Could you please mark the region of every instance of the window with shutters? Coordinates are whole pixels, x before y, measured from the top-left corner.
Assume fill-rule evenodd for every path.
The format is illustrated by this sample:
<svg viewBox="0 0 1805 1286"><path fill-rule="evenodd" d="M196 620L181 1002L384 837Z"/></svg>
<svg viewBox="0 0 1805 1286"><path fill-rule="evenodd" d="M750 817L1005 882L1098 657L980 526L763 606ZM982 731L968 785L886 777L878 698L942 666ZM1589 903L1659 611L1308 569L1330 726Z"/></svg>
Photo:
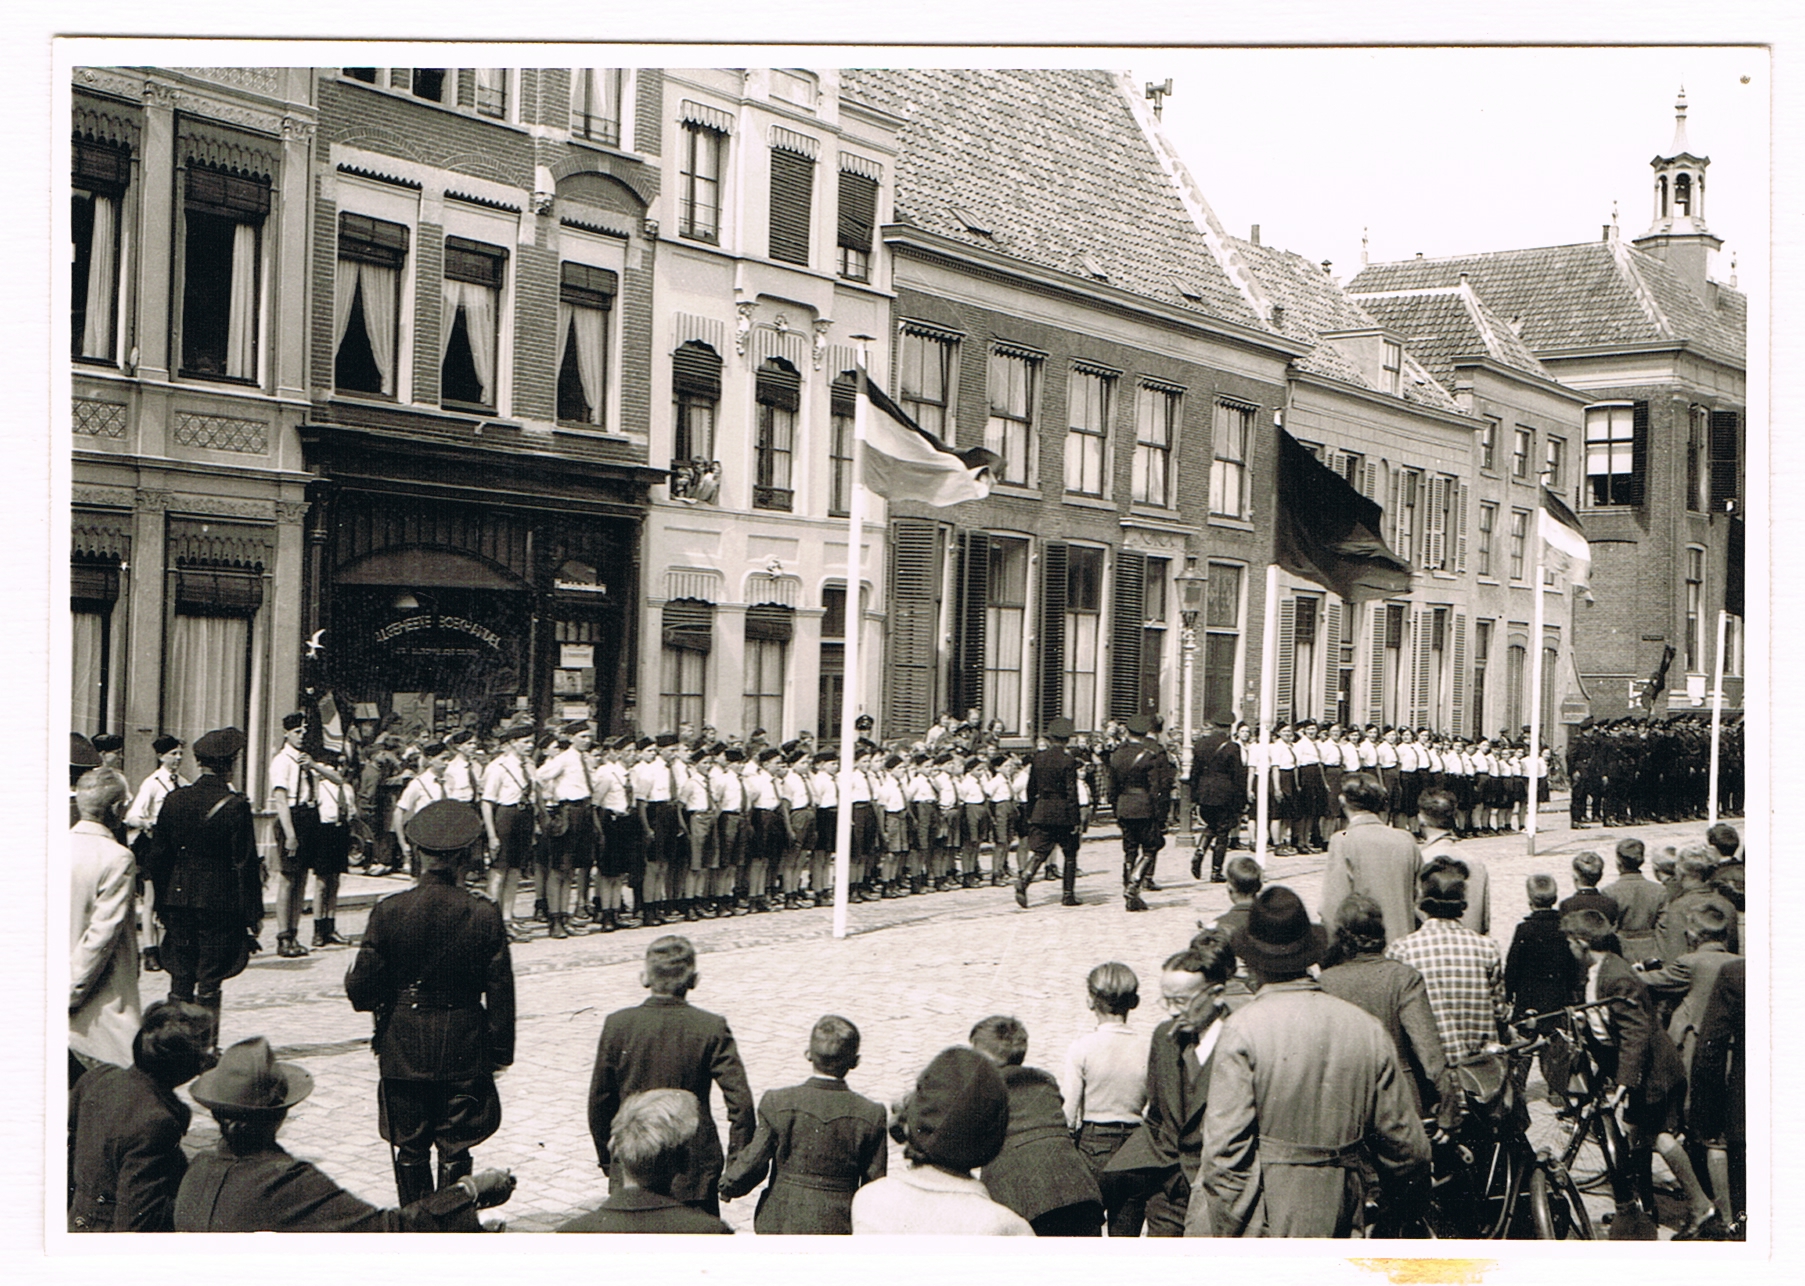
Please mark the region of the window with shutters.
<svg viewBox="0 0 1805 1286"><path fill-rule="evenodd" d="M1457 486L1453 520L1454 524L1453 542L1455 550L1455 571L1460 574L1467 573L1469 490L1468 484L1462 483Z"/></svg>
<svg viewBox="0 0 1805 1286"><path fill-rule="evenodd" d="M118 351L120 265L125 244L123 211L130 174L130 151L76 138L72 144L71 244L71 353L75 359L116 364Z"/></svg>
<svg viewBox="0 0 1805 1286"><path fill-rule="evenodd" d="M1143 579L1143 622L1140 640L1140 711L1156 714L1162 707L1162 691L1168 631L1168 587L1171 574L1170 559L1147 557Z"/></svg>
<svg viewBox="0 0 1805 1286"><path fill-rule="evenodd" d="M1000 719L1007 734L1024 732L1024 666L1029 554L1029 542L1025 538L991 535L988 544L989 553L983 633L983 711L986 721Z"/></svg>
<svg viewBox="0 0 1805 1286"><path fill-rule="evenodd" d="M1511 643L1507 648L1506 663L1506 704L1504 733L1513 738L1523 725L1526 675L1526 647L1521 643Z"/></svg>
<svg viewBox="0 0 1805 1286"><path fill-rule="evenodd" d="M1526 577L1526 563L1527 541L1530 514L1527 510L1513 509L1510 514L1509 545L1509 579L1514 582L1522 582Z"/></svg>
<svg viewBox="0 0 1805 1286"><path fill-rule="evenodd" d="M1207 565L1204 616L1204 648L1202 682L1203 715L1207 719L1235 720L1238 710L1236 679L1240 653L1244 568L1236 564L1212 562Z"/></svg>
<svg viewBox="0 0 1805 1286"><path fill-rule="evenodd" d="M1423 477L1421 470L1399 469L1393 475L1393 550L1407 562L1415 562L1418 556L1419 508Z"/></svg>
<svg viewBox="0 0 1805 1286"><path fill-rule="evenodd" d="M496 408L498 377L497 355L502 292L508 252L505 248L454 237L446 237L444 255L440 404L492 411Z"/></svg>
<svg viewBox="0 0 1805 1286"><path fill-rule="evenodd" d="M899 337L899 399L904 409L917 424L950 443L955 439L951 412L954 360L956 341L946 336L905 325Z"/></svg>
<svg viewBox="0 0 1805 1286"><path fill-rule="evenodd" d="M836 378L831 388L831 408L829 466L829 511L831 516L847 516L850 511L851 488L853 480L853 443L856 388L856 372L844 371Z"/></svg>
<svg viewBox="0 0 1805 1286"><path fill-rule="evenodd" d="M840 277L861 282L869 281L879 186L878 179L843 167L839 175L837 227L838 269Z"/></svg>
<svg viewBox="0 0 1805 1286"><path fill-rule="evenodd" d="M845 636L847 593L844 584L824 586L819 662L817 737L822 742L839 739L845 688L844 640Z"/></svg>
<svg viewBox="0 0 1805 1286"><path fill-rule="evenodd" d="M1444 474L1429 478L1427 502L1427 528L1423 548L1423 566L1428 569L1445 571L1450 570L1448 534L1454 517L1453 509L1457 480Z"/></svg>
<svg viewBox="0 0 1805 1286"><path fill-rule="evenodd" d="M957 592L955 610L951 682L947 704L952 709L980 710L984 707L985 677L984 668L990 564L990 536L983 531L970 530L960 533L957 543Z"/></svg>
<svg viewBox="0 0 1805 1286"><path fill-rule="evenodd" d="M1687 509L1692 512L1705 512L1709 507L1707 451L1709 411L1705 407L1694 405L1689 408L1686 454L1685 492Z"/></svg>
<svg viewBox="0 0 1805 1286"><path fill-rule="evenodd" d="M780 741L784 712L784 687L788 648L793 635L793 611L788 607L770 604L754 604L747 609L745 628L744 676L741 731L748 736L761 728L772 735L772 741Z"/></svg>
<svg viewBox="0 0 1805 1286"><path fill-rule="evenodd" d="M561 266L558 324L562 353L558 367L557 415L560 422L605 428L610 372L610 319L619 281L616 272L579 263L565 262Z"/></svg>
<svg viewBox="0 0 1805 1286"><path fill-rule="evenodd" d="M1566 443L1564 439L1550 435L1546 440L1546 449L1544 465L1545 483L1551 491L1558 496L1563 495L1565 485Z"/></svg>
<svg viewBox="0 0 1805 1286"><path fill-rule="evenodd" d="M624 86L628 74L621 68L575 68L571 74L571 132L573 136L610 146L619 146L622 138Z"/></svg>
<svg viewBox="0 0 1805 1286"><path fill-rule="evenodd" d="M1436 607L1425 613L1428 632L1424 669L1425 688L1421 703L1425 710L1425 720L1432 728L1446 728L1446 701L1448 638L1451 612L1448 607Z"/></svg>
<svg viewBox="0 0 1805 1286"><path fill-rule="evenodd" d="M1479 506L1477 531L1476 574L1482 577L1494 576L1493 548L1499 505L1494 502L1482 502Z"/></svg>
<svg viewBox="0 0 1805 1286"><path fill-rule="evenodd" d="M1070 545L1067 550L1063 704L1060 713L1072 718L1080 729L1095 726L1097 711L1098 665L1100 657L1104 550Z"/></svg>
<svg viewBox="0 0 1805 1286"><path fill-rule="evenodd" d="M1215 408L1212 464L1210 486L1210 513L1217 515L1244 519L1249 514L1249 478L1248 465L1255 408L1241 404L1219 401Z"/></svg>
<svg viewBox="0 0 1805 1286"><path fill-rule="evenodd" d="M1352 726L1355 720L1355 681L1358 611L1353 603L1343 600L1338 604L1331 602L1328 609L1330 627L1328 634L1330 641L1330 691L1333 705L1332 718L1346 726Z"/></svg>
<svg viewBox="0 0 1805 1286"><path fill-rule="evenodd" d="M1646 416L1645 404L1623 404L1589 407L1586 412L1586 503L1594 507L1640 504L1637 450L1637 420Z"/></svg>
<svg viewBox="0 0 1805 1286"><path fill-rule="evenodd" d="M1497 445L1501 427L1501 420L1497 417L1486 416L1478 432L1479 454L1479 468L1489 472L1495 470Z"/></svg>
<svg viewBox="0 0 1805 1286"><path fill-rule="evenodd" d="M1002 462L996 471L1001 482L1029 485L1038 362L1027 355L997 348L990 354L988 366L988 398L989 406L984 445L1001 457Z"/></svg>
<svg viewBox="0 0 1805 1286"><path fill-rule="evenodd" d="M680 236L713 244L719 242L722 202L722 174L727 135L698 122L685 121L679 138L678 231Z"/></svg>
<svg viewBox="0 0 1805 1286"><path fill-rule="evenodd" d="M721 390L721 359L712 347L691 340L679 347L673 357L674 428L670 491L673 498L715 501L721 480L718 462L715 458L715 424Z"/></svg>
<svg viewBox="0 0 1805 1286"><path fill-rule="evenodd" d="M1297 596L1294 601L1292 616L1293 624L1290 641L1292 654L1290 706L1293 718L1313 717L1317 713L1321 694L1318 688L1321 676L1318 647L1318 634L1321 600L1314 596ZM1286 642L1281 636L1281 647Z"/></svg>
<svg viewBox="0 0 1805 1286"><path fill-rule="evenodd" d="M1069 547L1064 542L1048 540L1042 543L1038 631L1040 644L1037 657L1038 697L1035 713L1035 727L1042 729L1064 713L1065 643L1066 639L1068 578L1067 570Z"/></svg>
<svg viewBox="0 0 1805 1286"><path fill-rule="evenodd" d="M1170 473L1173 449L1180 423L1182 392L1158 385L1143 385L1139 391L1135 456L1132 469L1133 499L1135 503L1166 507L1171 505Z"/></svg>
<svg viewBox="0 0 1805 1286"><path fill-rule="evenodd" d="M1511 461L1511 478L1521 481L1528 481L1530 477L1529 464L1533 451L1533 430L1525 426L1518 425L1513 434L1513 447Z"/></svg>
<svg viewBox="0 0 1805 1286"><path fill-rule="evenodd" d="M335 336L334 388L338 391L394 397L397 387L400 290L409 244L410 230L405 226L346 211L339 218L334 308Z"/></svg>
<svg viewBox="0 0 1805 1286"><path fill-rule="evenodd" d="M474 103L477 114L496 119L506 119L509 111L508 94L508 70L496 68L476 68L474 72Z"/></svg>
<svg viewBox="0 0 1805 1286"><path fill-rule="evenodd" d="M1377 721L1386 724L1397 725L1403 722L1408 713L1405 696L1409 675L1404 662L1407 608L1400 604L1383 604L1376 614L1378 639L1374 654L1378 657L1379 677L1379 710Z"/></svg>
<svg viewBox="0 0 1805 1286"><path fill-rule="evenodd" d="M180 269L182 296L180 319L181 374L206 378L254 382L258 376L259 319L262 295L262 232L270 210L271 185L267 179L190 164L185 174Z"/></svg>
<svg viewBox="0 0 1805 1286"><path fill-rule="evenodd" d="M1451 715L1449 729L1453 736L1463 736L1467 734L1466 693L1466 617L1464 613L1455 613L1453 617L1451 655L1449 671L1451 690Z"/></svg>
<svg viewBox="0 0 1805 1286"><path fill-rule="evenodd" d="M1686 671L1690 673L1702 673L1706 652L1704 637L1705 618L1704 603L1706 551L1699 546L1687 546L1685 552L1685 606L1684 659Z"/></svg>
<svg viewBox="0 0 1805 1286"><path fill-rule="evenodd" d="M1486 717L1487 675L1494 625L1491 620L1477 620L1474 625L1473 671L1472 678L1472 710L1473 732L1475 737L1482 735Z"/></svg>
<svg viewBox="0 0 1805 1286"><path fill-rule="evenodd" d="M800 373L781 358L769 358L758 370L756 384L757 433L755 456L754 508L787 511L793 508L792 472L796 421L800 403Z"/></svg>
<svg viewBox="0 0 1805 1286"><path fill-rule="evenodd" d="M1738 509L1741 488L1740 443L1741 415L1735 411L1711 411L1710 416L1710 487L1709 506L1712 512L1732 512Z"/></svg>
<svg viewBox="0 0 1805 1286"><path fill-rule="evenodd" d="M669 601L662 610L662 632L660 706L660 727L673 729L685 721L699 727L705 720L707 660L711 649L714 611L713 604L692 598Z"/></svg>
<svg viewBox="0 0 1805 1286"><path fill-rule="evenodd" d="M781 147L773 147L770 153L769 228L769 255L772 259L806 266L810 259L810 235L815 162L810 156Z"/></svg>
<svg viewBox="0 0 1805 1286"><path fill-rule="evenodd" d="M898 518L891 522L886 651L884 655L886 727L897 735L925 734L937 709L936 676L942 661L939 647L944 543L944 528L930 519Z"/></svg>
<svg viewBox="0 0 1805 1286"><path fill-rule="evenodd" d="M1113 379L1101 373L1075 368L1071 373L1068 391L1068 434L1065 446L1065 488L1068 493L1101 497L1104 489L1107 434Z"/></svg>

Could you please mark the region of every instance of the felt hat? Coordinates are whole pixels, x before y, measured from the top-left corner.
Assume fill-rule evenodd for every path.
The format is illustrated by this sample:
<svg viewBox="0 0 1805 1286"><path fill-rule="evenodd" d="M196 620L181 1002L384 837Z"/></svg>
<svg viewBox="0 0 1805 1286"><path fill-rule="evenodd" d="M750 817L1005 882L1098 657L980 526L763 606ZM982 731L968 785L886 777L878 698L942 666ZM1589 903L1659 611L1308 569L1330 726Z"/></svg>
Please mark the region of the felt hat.
<svg viewBox="0 0 1805 1286"><path fill-rule="evenodd" d="M243 1116L286 1110L306 1098L313 1091L313 1077L297 1064L276 1061L266 1038L259 1036L235 1043L222 1053L217 1065L194 1080L190 1092L194 1100L218 1115Z"/></svg>
<svg viewBox="0 0 1805 1286"><path fill-rule="evenodd" d="M922 1160L957 1170L971 1170L985 1165L1000 1153L1009 1123L1008 1093L1001 1074L988 1058L971 1048L960 1046L941 1051L920 1074L908 1111L908 1137L914 1154Z"/></svg>
<svg viewBox="0 0 1805 1286"><path fill-rule="evenodd" d="M1144 712L1131 715L1126 721L1125 725L1128 732L1135 735L1146 735L1151 733L1153 729L1153 722L1151 716Z"/></svg>
<svg viewBox="0 0 1805 1286"><path fill-rule="evenodd" d="M1236 955L1252 967L1271 973L1302 972L1322 958L1327 942L1327 933L1322 925L1311 922L1301 899L1291 889L1275 884L1263 890L1255 898L1246 921L1231 937L1231 946Z"/></svg>
<svg viewBox="0 0 1805 1286"><path fill-rule="evenodd" d="M228 760L242 752L246 745L246 738L243 732L234 727L210 731L194 743L193 751L196 758L208 760Z"/></svg>
<svg viewBox="0 0 1805 1286"><path fill-rule="evenodd" d="M1045 735L1051 739L1066 740L1073 736L1076 730L1074 722L1070 718L1062 716L1052 720L1047 727Z"/></svg>
<svg viewBox="0 0 1805 1286"><path fill-rule="evenodd" d="M102 762L100 755L90 740L82 734L71 732L70 764L72 768L87 768L98 767Z"/></svg>
<svg viewBox="0 0 1805 1286"><path fill-rule="evenodd" d="M469 803L441 799L429 803L410 818L406 826L406 837L410 842L424 851L434 853L456 853L474 843L484 832L478 812Z"/></svg>

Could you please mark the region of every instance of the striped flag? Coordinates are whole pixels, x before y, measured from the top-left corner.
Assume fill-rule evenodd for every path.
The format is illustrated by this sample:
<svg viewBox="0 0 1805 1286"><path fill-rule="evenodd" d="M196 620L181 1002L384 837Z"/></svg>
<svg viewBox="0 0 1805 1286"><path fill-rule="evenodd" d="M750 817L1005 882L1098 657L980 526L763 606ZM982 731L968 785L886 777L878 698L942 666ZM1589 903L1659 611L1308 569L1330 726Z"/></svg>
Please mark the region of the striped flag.
<svg viewBox="0 0 1805 1286"><path fill-rule="evenodd" d="M865 428L864 483L871 490L889 500L911 500L938 507L986 497L990 491L991 471L1002 458L984 447L958 451L918 425L872 381L864 379L870 410Z"/></svg>
<svg viewBox="0 0 1805 1286"><path fill-rule="evenodd" d="M1590 553L1588 541L1577 517L1563 501L1545 487L1541 487L1542 504L1538 520L1540 538L1544 545L1544 565L1558 574L1564 574L1576 593L1587 601L1593 601L1589 588Z"/></svg>

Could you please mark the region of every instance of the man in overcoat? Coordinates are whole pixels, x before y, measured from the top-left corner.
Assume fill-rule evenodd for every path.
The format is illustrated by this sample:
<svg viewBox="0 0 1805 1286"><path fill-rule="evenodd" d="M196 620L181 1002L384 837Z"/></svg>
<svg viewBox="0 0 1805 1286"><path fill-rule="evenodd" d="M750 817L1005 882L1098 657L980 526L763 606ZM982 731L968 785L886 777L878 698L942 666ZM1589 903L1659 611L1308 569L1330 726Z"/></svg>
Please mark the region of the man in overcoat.
<svg viewBox="0 0 1805 1286"><path fill-rule="evenodd" d="M514 981L506 931L497 905L462 888L462 863L484 832L475 807L458 801L442 800L429 803L409 820L406 839L423 857L423 871L415 888L377 902L344 985L354 1009L375 1014L376 1030L372 1046L379 1063L379 1129L392 1148L399 1204L406 1206L472 1172L471 1148L490 1137L501 1124L501 1105L493 1076L513 1063L515 1036ZM439 1158L436 1183L431 1161L434 1147Z"/></svg>
<svg viewBox="0 0 1805 1286"><path fill-rule="evenodd" d="M1076 728L1071 719L1062 716L1051 721L1046 730L1048 748L1035 754L1030 763L1025 797L1028 856L1015 883L1016 904L1026 909L1028 886L1057 843L1064 856L1062 906L1078 906L1075 888L1079 834L1078 764L1066 748Z"/></svg>
<svg viewBox="0 0 1805 1286"><path fill-rule="evenodd" d="M1413 931L1416 926L1417 880L1422 864L1416 842L1407 832L1385 825L1379 814L1388 806L1384 786L1368 773L1357 773L1344 778L1339 799L1349 824L1331 837L1321 893L1321 920L1332 924L1345 897L1352 892L1361 892L1380 904L1388 943Z"/></svg>
<svg viewBox="0 0 1805 1286"><path fill-rule="evenodd" d="M192 785L171 792L163 804L157 831L157 869L149 873L158 885L158 908L166 927L161 957L170 978L169 999L192 1001L213 1012L217 1039L222 983L245 969L263 916L261 865L256 846L251 805L231 784L230 775L247 742L243 733L234 727L210 732L194 742L192 752L203 773Z"/></svg>
<svg viewBox="0 0 1805 1286"><path fill-rule="evenodd" d="M672 1088L690 1091L697 1100L701 1120L684 1169L671 1180L669 1196L718 1216L719 1182L725 1158L711 1109L711 1088L718 1083L729 1119L728 1150L737 1153L749 1145L756 1129L754 1103L737 1045L725 1018L691 1006L686 999L698 978L694 945L686 938L666 934L650 943L640 981L650 993L641 1005L611 1013L603 1024L588 1097L589 1124L600 1166L610 1170L611 1191L623 1180L611 1164L610 1137L614 1119L624 1100L645 1090Z"/></svg>
<svg viewBox="0 0 1805 1286"><path fill-rule="evenodd" d="M1147 910L1140 895L1164 841L1166 806L1175 778L1170 758L1152 736L1153 720L1147 713L1136 713L1126 721L1129 738L1109 759L1110 800L1121 828L1124 857L1124 898L1127 911Z"/></svg>
<svg viewBox="0 0 1805 1286"><path fill-rule="evenodd" d="M1217 1045L1203 1127L1201 1196L1208 1201L1211 1230L1215 1236L1292 1237L1350 1237L1362 1224L1366 1165L1374 1166L1384 1184L1399 1185L1426 1170L1431 1150L1400 1070L1393 1042L1377 1019L1353 1005L1326 994L1307 971L1324 953L1325 931L1310 921L1299 897L1281 885L1264 889L1232 945L1259 987L1254 999L1225 1020Z"/></svg>

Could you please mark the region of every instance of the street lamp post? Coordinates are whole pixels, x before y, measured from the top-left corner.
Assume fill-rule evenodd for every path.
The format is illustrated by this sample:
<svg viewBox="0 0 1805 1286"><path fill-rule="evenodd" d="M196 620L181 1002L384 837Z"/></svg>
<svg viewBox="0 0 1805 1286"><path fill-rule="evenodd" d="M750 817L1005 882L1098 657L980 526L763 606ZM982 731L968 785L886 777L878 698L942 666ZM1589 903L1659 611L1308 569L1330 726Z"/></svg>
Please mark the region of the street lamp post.
<svg viewBox="0 0 1805 1286"><path fill-rule="evenodd" d="M1192 799L1190 793L1191 762L1193 738L1193 668L1196 646L1196 627L1207 580L1197 569L1195 556L1187 555L1184 572L1175 577L1180 594L1180 609L1182 628L1181 790L1180 795L1183 813L1183 833L1194 847L1195 841Z"/></svg>

